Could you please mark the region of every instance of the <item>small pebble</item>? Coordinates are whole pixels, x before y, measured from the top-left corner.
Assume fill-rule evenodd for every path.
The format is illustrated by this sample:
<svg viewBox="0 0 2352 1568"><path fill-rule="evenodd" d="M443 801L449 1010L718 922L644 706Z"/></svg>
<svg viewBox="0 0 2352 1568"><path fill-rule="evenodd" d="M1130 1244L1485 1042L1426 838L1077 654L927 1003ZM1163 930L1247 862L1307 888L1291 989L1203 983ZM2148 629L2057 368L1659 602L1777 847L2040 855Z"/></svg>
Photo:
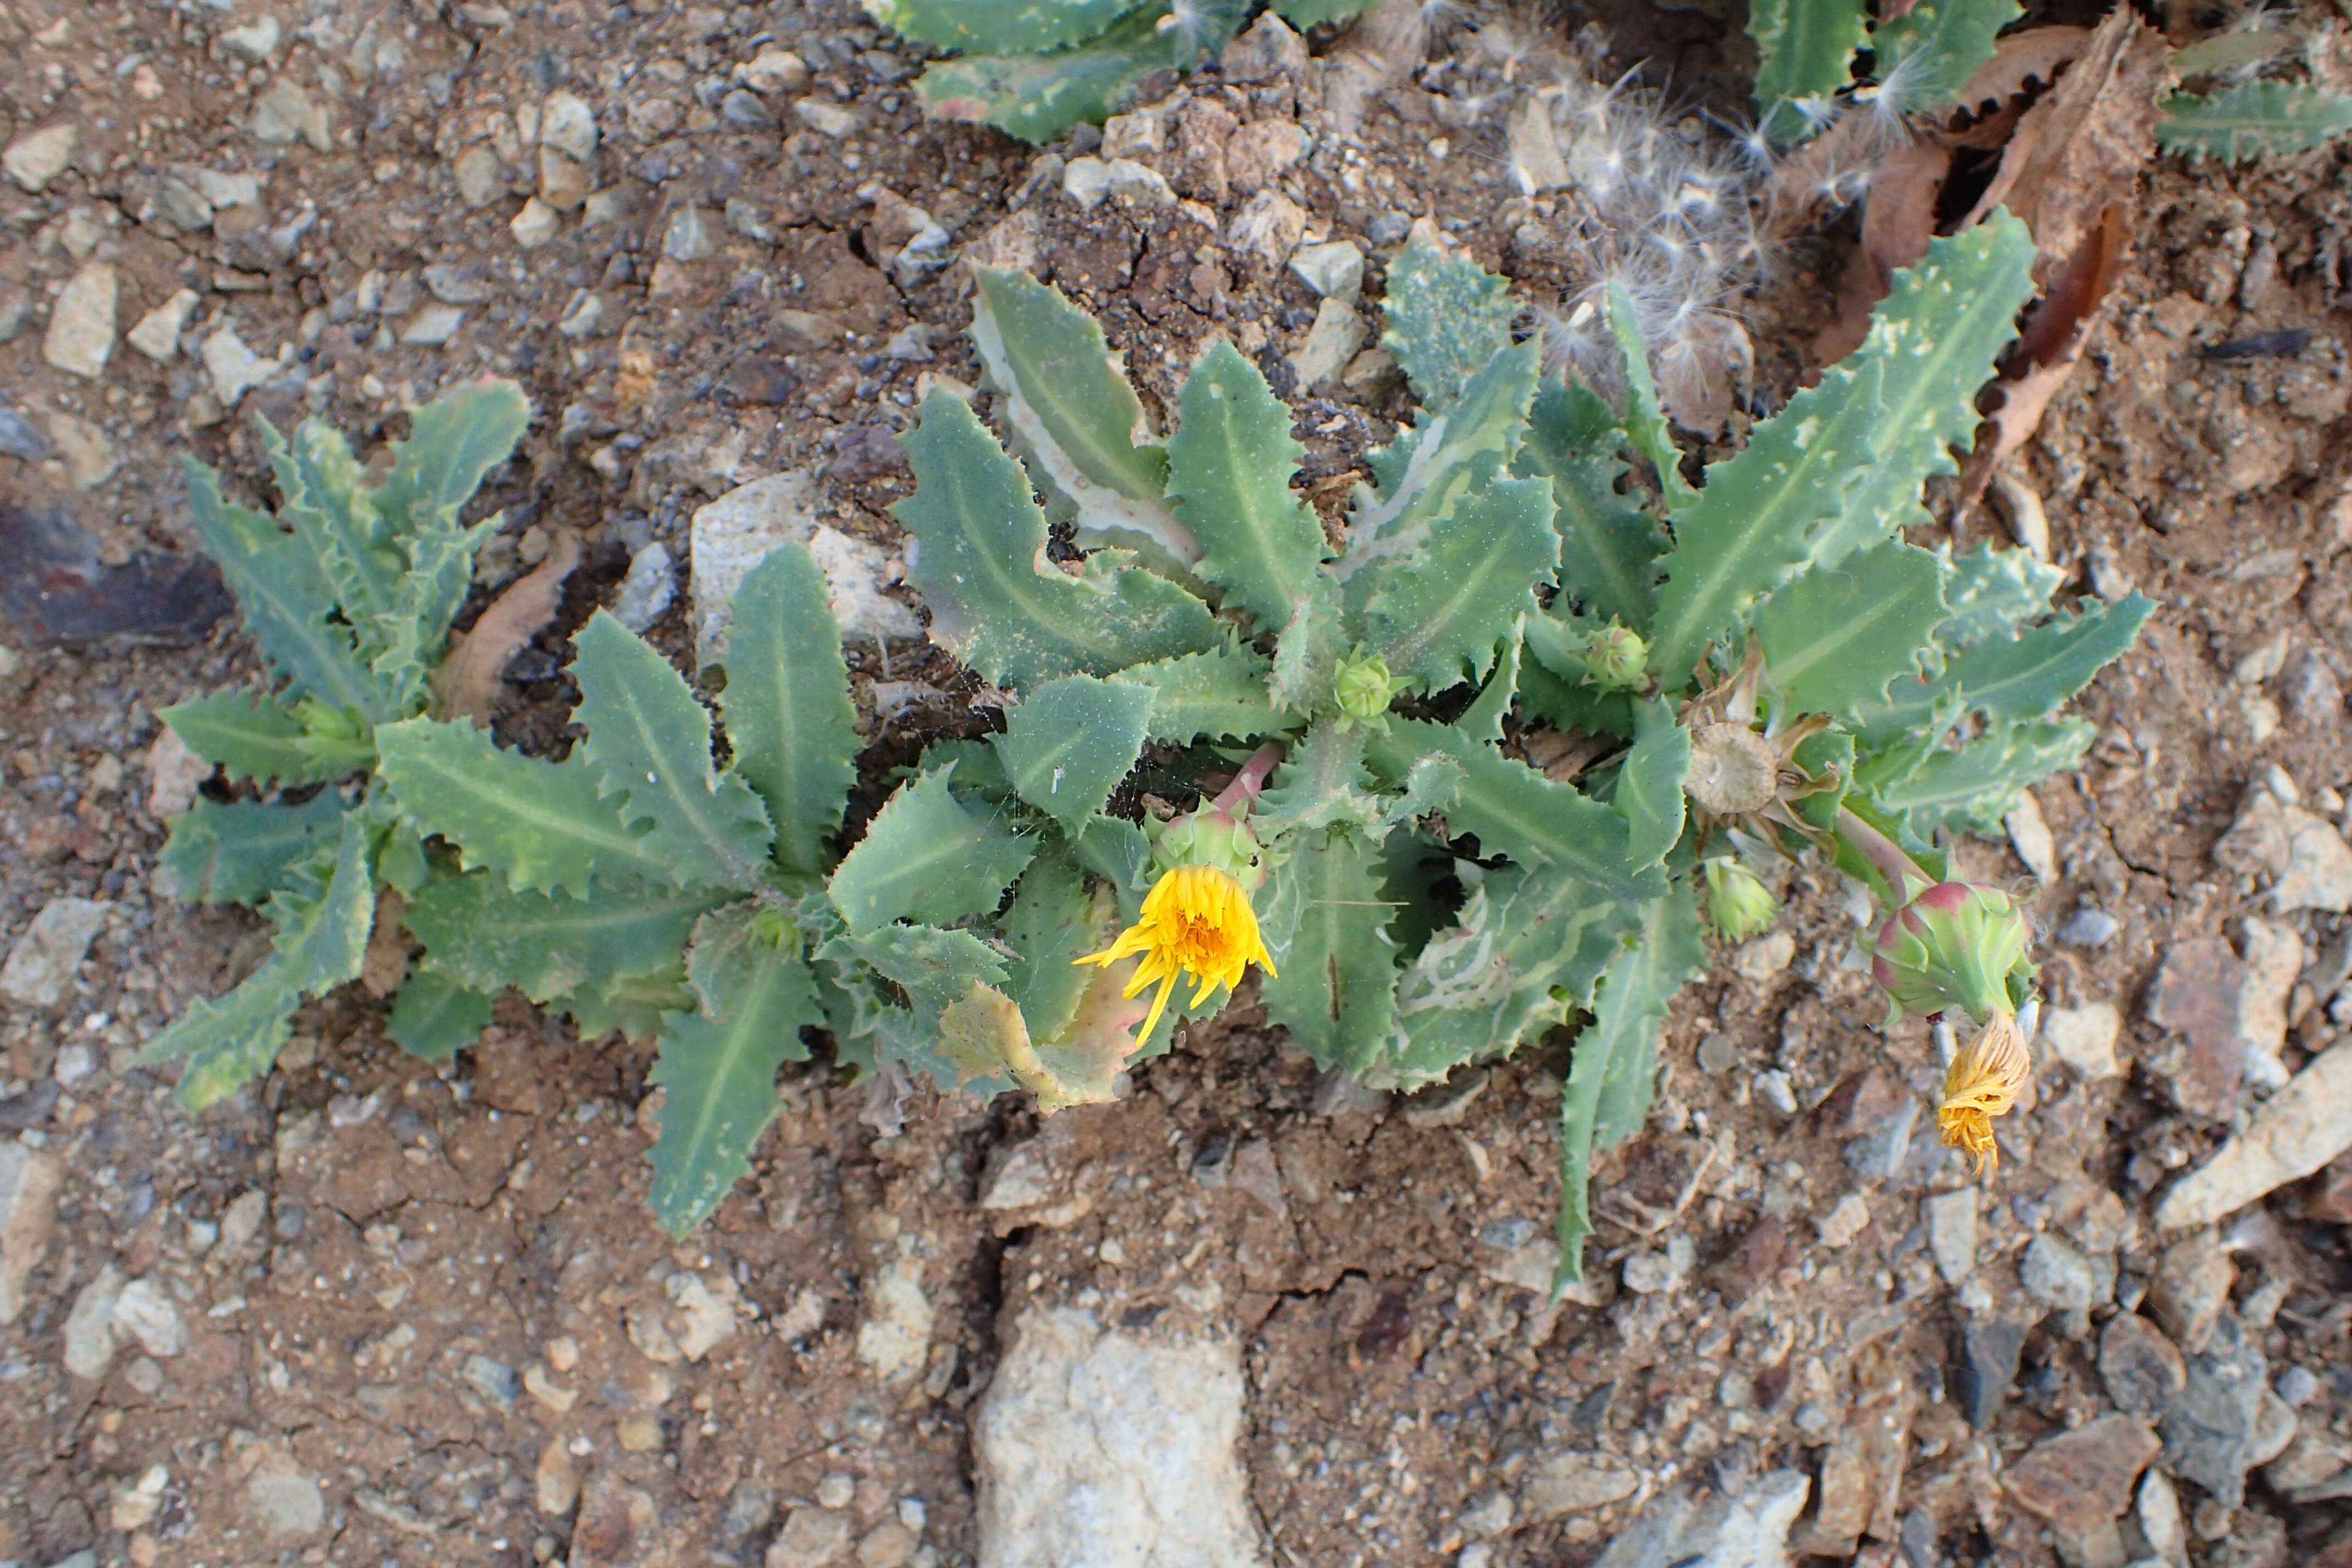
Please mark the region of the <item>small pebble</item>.
<svg viewBox="0 0 2352 1568"><path fill-rule="evenodd" d="M2100 947L2113 940L2119 929L2119 921L2106 911L2089 905L2078 909L2060 924L2053 934L2056 941L2064 945L2089 948Z"/></svg>

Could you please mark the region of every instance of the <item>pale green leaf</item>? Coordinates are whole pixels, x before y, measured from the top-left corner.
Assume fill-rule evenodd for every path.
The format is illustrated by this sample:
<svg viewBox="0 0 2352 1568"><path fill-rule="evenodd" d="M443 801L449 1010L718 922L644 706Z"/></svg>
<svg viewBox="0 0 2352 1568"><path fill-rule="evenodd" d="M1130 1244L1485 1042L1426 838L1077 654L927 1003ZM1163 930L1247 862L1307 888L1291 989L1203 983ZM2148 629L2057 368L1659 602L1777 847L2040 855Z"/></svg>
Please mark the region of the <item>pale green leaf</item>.
<svg viewBox="0 0 2352 1568"><path fill-rule="evenodd" d="M1267 684L1268 696L1275 707L1288 714L1305 716L1334 704L1337 670L1349 647L1343 633L1340 596L1335 584L1327 575L1319 590L1302 601L1297 614L1280 630Z"/></svg>
<svg viewBox="0 0 2352 1568"><path fill-rule="evenodd" d="M930 114L960 121L992 124L1033 145L1047 142L1077 123L1100 121L1131 104L1139 83L1158 72L1188 69L1232 38L1245 13L1238 0L1208 0L1187 7L1184 20L1161 28L1160 22L1173 14L1158 4L1133 12L1089 43L1045 54L1017 53L968 56L931 62L915 86Z"/></svg>
<svg viewBox="0 0 2352 1568"><path fill-rule="evenodd" d="M1866 43L1866 16L1861 0L1756 0L1749 9L1748 29L1756 45L1759 61L1753 96L1766 131L1776 143L1786 145L1801 140L1821 121L1800 112L1795 105L1808 100L1824 103L1848 83L1853 57Z"/></svg>
<svg viewBox="0 0 2352 1568"><path fill-rule="evenodd" d="M1634 304L1622 285L1612 282L1606 292L1607 321L1621 358L1627 388L1627 407L1623 428L1629 444L1654 466L1666 505L1672 510L1688 505L1697 494L1681 473L1682 452L1673 438L1669 422L1662 407L1650 366L1647 347L1641 335Z"/></svg>
<svg viewBox="0 0 2352 1568"><path fill-rule="evenodd" d="M1948 611L1942 594L1943 568L1933 553L1894 541L1848 557L1835 566L1804 570L1755 608L1752 627L1764 653L1766 678L1794 714L1826 713L1849 721L1885 700L1888 682L1901 676L1918 677L1918 658Z"/></svg>
<svg viewBox="0 0 2352 1568"><path fill-rule="evenodd" d="M1265 931L1276 973L1262 980L1260 993L1269 1021L1288 1029L1291 1043L1323 1067L1362 1072L1377 1059L1393 1034L1399 954L1388 931L1393 909L1383 884L1380 852L1344 830L1325 830L1294 840L1290 856L1276 867L1262 900L1270 912Z"/></svg>
<svg viewBox="0 0 2352 1568"><path fill-rule="evenodd" d="M225 768L232 779L247 778L258 784L291 785L325 782L370 768L374 760L374 748L369 740L311 733L299 718L279 704L250 692L223 691L177 703L157 714L199 758Z"/></svg>
<svg viewBox="0 0 2352 1568"><path fill-rule="evenodd" d="M840 634L832 614L826 580L803 544L782 542L746 576L735 595L726 660L727 683L719 700L733 755L731 770L757 790L775 827L774 859L788 870L820 876L831 862L826 845L840 827L848 792L855 783L858 738Z"/></svg>
<svg viewBox="0 0 2352 1568"><path fill-rule="evenodd" d="M383 622L394 609L404 562L366 489L366 473L339 430L320 420L305 420L289 441L264 418L255 422L281 492L278 517L309 549L357 635L363 658L370 658L384 646Z"/></svg>
<svg viewBox="0 0 2352 1568"><path fill-rule="evenodd" d="M1488 272L1468 258L1451 254L1424 236L1416 235L1387 269L1382 342L1395 357L1423 403L1434 410L1460 396L1469 382L1511 343L1511 328L1518 309L1506 279Z"/></svg>
<svg viewBox="0 0 2352 1568"><path fill-rule="evenodd" d="M1628 862L1637 872L1661 864L1683 835L1685 815L1684 785L1691 756L1691 732L1678 724L1669 703L1654 700L1639 703L1634 710L1635 743L1618 773L1612 805L1628 824Z"/></svg>
<svg viewBox="0 0 2352 1568"><path fill-rule="evenodd" d="M1991 637L1950 656L1936 679L1898 680L1884 700L1863 705L1855 717L1859 730L1881 742L1917 732L1942 711L1954 718L1979 712L2000 721L2042 718L2081 691L2101 669L2126 652L2156 606L2153 601L2136 594L2112 605L2087 602L2078 614L2063 616L2009 638Z"/></svg>
<svg viewBox="0 0 2352 1568"><path fill-rule="evenodd" d="M919 925L888 925L862 934L850 932L831 939L818 957L848 955L861 961L907 994L922 1026L935 1029L940 1012L966 995L975 981L1000 989L1006 981L1007 958L970 931Z"/></svg>
<svg viewBox="0 0 2352 1568"><path fill-rule="evenodd" d="M2015 637L2022 625L2048 616L2053 595L2067 581L2067 572L2039 560L2023 548L1997 548L1988 543L1954 560L1945 545L1937 552L1946 568L1944 595L1948 615L1936 629L1935 639L1939 649L1947 654L1993 637Z"/></svg>
<svg viewBox="0 0 2352 1568"><path fill-rule="evenodd" d="M1956 104L1965 85L1979 68L1993 58L1997 34L2024 13L2018 0L1917 0L1903 16L1880 24L1871 37L1880 92L1894 94L1896 104L1906 113L1933 114Z"/></svg>
<svg viewBox="0 0 2352 1568"><path fill-rule="evenodd" d="M1051 1041L1070 1026L1096 969L1075 961L1108 946L1117 931L1118 909L1112 889L1088 890L1087 875L1078 861L1066 852L1042 854L1022 876L1003 922L1003 937L1021 961L1008 965L1005 991L1017 1004L1034 1037Z"/></svg>
<svg viewBox="0 0 2352 1568"><path fill-rule="evenodd" d="M321 858L335 847L346 809L340 795L329 790L299 805L243 801L225 804L199 796L188 812L174 819L159 861L177 897L186 901L258 906L286 885L290 869Z"/></svg>
<svg viewBox="0 0 2352 1568"><path fill-rule="evenodd" d="M1085 42L1139 7L1144 0L863 0L865 9L875 20L902 35L939 48L983 53L1041 53Z"/></svg>
<svg viewBox="0 0 2352 1568"><path fill-rule="evenodd" d="M1227 637L1202 602L1160 576L1132 565L1125 552L1100 551L1088 559L1085 576L1073 577L1046 560L1047 521L1030 493L1028 479L962 402L941 391L924 402L919 426L901 437L917 480L917 491L892 510L918 542L908 574L931 608L931 638L993 683L1021 688L1067 674L1110 675L1131 665L1221 647Z"/></svg>
<svg viewBox="0 0 2352 1568"><path fill-rule="evenodd" d="M1516 617L1503 639L1494 671L1469 707L1455 721L1456 727L1467 737L1490 743L1500 743L1505 737L1505 723L1512 710L1520 676L1525 627L1531 616L1522 614Z"/></svg>
<svg viewBox="0 0 2352 1568"><path fill-rule="evenodd" d="M1244 645L1230 645L1212 651L1129 667L1112 678L1118 683L1142 687L1153 694L1148 731L1150 740L1187 746L1202 738L1244 740L1297 728L1297 718L1276 713L1269 701L1270 662Z"/></svg>
<svg viewBox="0 0 2352 1568"><path fill-rule="evenodd" d="M493 868L506 874L516 890L564 891L584 898L593 877L616 889L635 881L673 885L672 866L646 848L643 837L623 823L615 805L599 794L596 773L581 755L557 764L499 748L488 734L469 723L447 723L422 718L378 727L379 772L392 788L401 816L423 834L438 836L457 846L466 868Z"/></svg>
<svg viewBox="0 0 2352 1568"><path fill-rule="evenodd" d="M1538 380L1538 349L1529 342L1503 350L1469 381L1458 400L1435 412L1424 406L1422 421L1370 458L1379 488L1359 486L1351 508L1346 546L1331 573L1349 588L1350 605L1360 606L1370 593L1370 580L1352 582L1377 561L1416 562L1430 547L1434 535L1465 497L1479 493L1510 463L1519 448Z"/></svg>
<svg viewBox="0 0 2352 1568"><path fill-rule="evenodd" d="M427 969L411 975L402 986L384 1028L388 1037L410 1055L428 1061L443 1061L477 1041L492 1020L496 997L467 989L445 974Z"/></svg>
<svg viewBox="0 0 2352 1568"><path fill-rule="evenodd" d="M1931 738L1901 743L1858 763L1854 788L1880 813L1897 821L1925 841L1940 826L1998 835L2006 814L2017 806L2023 789L2062 770L2076 766L2095 737L2096 728L2084 720L1992 724L1982 736L1948 747Z"/></svg>
<svg viewBox="0 0 2352 1568"><path fill-rule="evenodd" d="M953 763L929 771L898 788L835 871L830 884L830 898L853 932L866 932L898 920L939 924L995 911L1004 891L1035 854L1035 842L1017 837L1003 817L982 806L958 801L949 789Z"/></svg>
<svg viewBox="0 0 2352 1568"><path fill-rule="evenodd" d="M1377 0L1277 0L1270 8L1300 33L1349 19L1370 8Z"/></svg>
<svg viewBox="0 0 2352 1568"><path fill-rule="evenodd" d="M719 895L703 890L611 892L598 886L587 898L513 889L496 873L478 872L433 879L407 903L403 923L426 946L434 968L478 992L494 993L510 986L541 1005L617 974L646 973L674 964L700 916L717 904Z"/></svg>
<svg viewBox="0 0 2352 1568"><path fill-rule="evenodd" d="M1292 411L1271 393L1260 373L1228 342L1221 340L1197 363L1181 393L1181 425L1167 445L1169 500L1203 552L1193 569L1197 575L1224 591L1226 602L1255 616L1261 630L1276 630L1289 623L1301 604L1320 589L1320 563L1329 552L1318 516L1289 489L1305 450L1291 434Z"/></svg>
<svg viewBox="0 0 2352 1568"><path fill-rule="evenodd" d="M639 849L670 867L673 879L682 886L751 887L767 855L772 829L760 798L740 774L718 773L713 762L711 719L685 681L657 651L601 608L576 636L572 672L582 693L575 717L588 731L583 751L589 766L597 771L601 795L619 808L624 822L649 824Z"/></svg>
<svg viewBox="0 0 2352 1568"><path fill-rule="evenodd" d="M1007 715L1005 730L992 742L1019 797L1072 831L1101 810L1139 758L1150 724L1154 698L1149 688L1074 675L1036 687Z"/></svg>
<svg viewBox="0 0 2352 1568"><path fill-rule="evenodd" d="M2243 163L2263 155L2289 155L2311 150L2352 132L2352 96L2312 83L2252 80L2202 97L2179 92L2165 100L2156 131L2158 144L2163 151Z"/></svg>
<svg viewBox="0 0 2352 1568"><path fill-rule="evenodd" d="M1548 481L1497 478L1461 500L1411 560L1388 559L1372 574L1366 612L1368 647L1383 658L1392 674L1431 691L1485 676L1493 664L1496 647L1517 617L1537 614L1534 587L1549 579L1559 561L1559 539L1552 525L1551 492Z"/></svg>
<svg viewBox="0 0 2352 1568"><path fill-rule="evenodd" d="M521 390L514 382L485 378L467 384L413 412L410 437L392 444L394 462L387 481L372 497L373 506L396 538L414 538L432 530L453 528L459 511L490 473L504 463L529 426L530 410Z"/></svg>
<svg viewBox="0 0 2352 1568"><path fill-rule="evenodd" d="M1634 500L1618 489L1628 469L1616 450L1626 437L1605 405L1588 389L1546 379L1531 407L1528 437L1514 464L1519 474L1549 478L1556 505L1554 521L1562 542L1558 577L1562 595L1600 620L1612 619L1645 634L1655 605L1655 559L1666 546L1663 530Z"/></svg>

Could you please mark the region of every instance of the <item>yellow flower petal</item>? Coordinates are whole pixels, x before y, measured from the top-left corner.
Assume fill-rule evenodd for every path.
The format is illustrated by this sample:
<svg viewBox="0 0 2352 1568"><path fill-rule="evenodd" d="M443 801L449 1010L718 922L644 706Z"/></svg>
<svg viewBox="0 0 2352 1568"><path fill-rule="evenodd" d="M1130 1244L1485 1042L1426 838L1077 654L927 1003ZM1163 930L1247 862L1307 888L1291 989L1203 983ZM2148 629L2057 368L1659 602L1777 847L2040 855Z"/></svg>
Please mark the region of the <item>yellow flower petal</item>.
<svg viewBox="0 0 2352 1568"><path fill-rule="evenodd" d="M1197 982L1191 1005L1197 1008L1219 987L1230 990L1240 983L1253 961L1273 975L1274 969L1245 889L1232 874L1213 866L1185 866L1164 874L1145 899L1137 923L1125 931L1105 950L1076 959L1075 963L1107 964L1138 952L1145 956L1124 990L1131 997L1156 984L1160 992L1137 1039L1147 1039L1161 1016L1179 978L1189 973Z"/></svg>
<svg viewBox="0 0 2352 1568"><path fill-rule="evenodd" d="M1999 1154L1990 1120L2010 1111L2030 1080L2031 1063L2026 1040L2012 1016L1997 1012L1974 1040L1956 1055L1948 1070L1945 1097L1937 1113L1944 1144L1964 1150L1974 1159L1978 1176L1990 1175L1997 1170Z"/></svg>

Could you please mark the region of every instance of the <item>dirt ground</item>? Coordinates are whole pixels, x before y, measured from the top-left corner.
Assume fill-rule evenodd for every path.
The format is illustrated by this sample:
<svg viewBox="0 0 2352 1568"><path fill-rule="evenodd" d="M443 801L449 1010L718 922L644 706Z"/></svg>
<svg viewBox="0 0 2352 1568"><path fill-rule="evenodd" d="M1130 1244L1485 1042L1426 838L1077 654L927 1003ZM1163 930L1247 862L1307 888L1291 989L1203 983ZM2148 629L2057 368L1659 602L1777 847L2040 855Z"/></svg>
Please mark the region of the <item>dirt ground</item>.
<svg viewBox="0 0 2352 1568"><path fill-rule="evenodd" d="M1854 1150L1934 1100L1937 1048L1916 1022L1883 1035L1838 889L1801 875L1781 931L1723 960L1675 1005L1651 1130L1604 1163L1588 1288L1546 1307L1563 1042L1402 1101L1323 1080L1244 1004L1133 1073L1125 1102L1056 1116L920 1097L892 1134L825 1063L787 1070L785 1113L711 1225L673 1246L644 1210L646 1048L577 1039L509 997L488 1042L442 1070L402 1058L357 987L308 1010L277 1073L193 1121L138 1047L257 960L253 920L183 907L159 889L145 762L160 707L256 675L251 647L224 621L190 646L50 645L0 626L0 938L66 894L104 902L104 924L64 1000L0 1017L0 1130L63 1174L18 1316L0 1331L0 1563L799 1563L785 1521L817 1503L868 1568L975 1560L971 1410L1024 1306L1076 1302L1134 1328L1234 1334L1244 1349L1250 1501L1282 1563L1587 1564L1649 1500L1679 1485L1729 1493L1783 1466L1817 1478L1797 1546L1870 1564L2122 1563L2147 1531L2065 1536L2006 1497L2000 1480L2035 1445L2115 1408L2103 1346L2160 1273L2153 1203L2248 1113L2238 1089L2203 1098L2146 996L2167 955L2200 938L2250 946L2263 889L2210 858L2250 786L2280 769L2311 811L2340 825L2352 781L2342 683L2352 679L2352 326L2336 268L2352 222L2352 153L2238 168L2158 164L2124 297L2023 462L2075 593L2134 584L2163 605L2142 641L2083 699L2103 734L2083 773L2039 790L2060 874L2035 897L2052 1005L2121 1011L2116 1076L2048 1064L1977 1209L1973 1268L1939 1269L1927 1203L1968 1183L1924 1126L1889 1176L1862 1177ZM1026 233L1038 272L1084 301L1163 402L1211 332L1278 353L1304 338L1316 297L1274 261L1217 244L1244 195L1203 178L1190 206L1076 208L1030 149L919 118L907 55L845 5L7 0L0 5L0 141L70 124L70 163L35 191L0 184L0 400L48 449L0 456L0 507L66 510L110 562L187 550L183 453L264 494L250 418L331 417L366 448L441 384L487 372L520 378L541 416L489 498L509 518L470 608L570 527L592 543L560 619L514 667L499 736L541 746L561 735L565 640L651 541L684 551L688 514L744 479L814 464L841 527L896 549L897 431L928 376L973 381L961 270L892 267L922 211L961 246ZM1303 123L1312 150L1276 177L1316 237L1353 238L1379 264L1424 216L1533 292L1557 286L1543 222L1500 168L1510 59L1441 47L1347 140L1328 134L1312 70L1245 86L1194 79L1241 123ZM2347 1172L2284 1189L2225 1226L2211 1263L2257 1363L2318 1447L2352 1436ZM2234 1508L2179 1479L2189 1561L2232 1567L2352 1561L2352 1509L2256 1469ZM1650 60L1696 103L1736 112L1748 65L1736 14L1611 12L1618 63ZM43 346L59 289L95 262L114 268L121 329L193 291L169 359L119 342L95 377L55 369ZM538 174L520 121L559 90L593 109L593 196L527 250L513 229ZM1310 483L1336 490L1402 407L1392 384L1296 392ZM856 681L924 682L898 732L971 723L968 681L923 647L860 650ZM1759 343L1803 344L1830 303L1834 234L1800 245L1757 311ZM2037 1237L2085 1262L2087 1305L2020 1280ZM2296 1069L2337 1029L2307 973L2282 1059ZM2282 916L2316 973L2344 948L2339 917ZM1961 863L2003 882L2030 875L2008 844L1974 841ZM2295 329L2299 353L2216 361L2209 346ZM746 68L772 45L795 49L813 74L774 86ZM240 349L263 361L233 415L215 393ZM1783 1118L1752 1087L1780 1068L1801 1108ZM690 642L683 592L653 635L674 651Z"/></svg>

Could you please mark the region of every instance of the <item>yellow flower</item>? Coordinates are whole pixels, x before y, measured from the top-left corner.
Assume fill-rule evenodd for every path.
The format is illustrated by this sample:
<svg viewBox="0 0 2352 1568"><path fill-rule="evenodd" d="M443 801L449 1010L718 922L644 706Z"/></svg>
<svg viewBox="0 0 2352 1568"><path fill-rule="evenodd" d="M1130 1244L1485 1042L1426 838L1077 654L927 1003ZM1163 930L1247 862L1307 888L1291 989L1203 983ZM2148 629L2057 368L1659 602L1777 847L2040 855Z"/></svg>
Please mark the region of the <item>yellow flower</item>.
<svg viewBox="0 0 2352 1568"><path fill-rule="evenodd" d="M1107 965L1137 952L1145 955L1123 991L1129 998L1156 984L1160 988L1136 1039L1139 1043L1150 1037L1181 973L1190 972L1199 982L1191 1005L1197 1007L1221 984L1229 991L1243 979L1247 964L1255 961L1271 976L1275 972L1246 892L1235 876L1213 866L1181 866L1164 873L1145 900L1137 923L1121 933L1110 947L1074 962Z"/></svg>
<svg viewBox="0 0 2352 1568"><path fill-rule="evenodd" d="M1964 1150L1974 1158L1978 1175L1988 1175L1998 1168L1998 1152L1990 1120L2011 1110L2028 1082L2031 1066L2026 1039L2011 1016L1997 1011L1973 1041L1955 1056L1948 1070L1945 1096L1937 1113L1943 1143Z"/></svg>

